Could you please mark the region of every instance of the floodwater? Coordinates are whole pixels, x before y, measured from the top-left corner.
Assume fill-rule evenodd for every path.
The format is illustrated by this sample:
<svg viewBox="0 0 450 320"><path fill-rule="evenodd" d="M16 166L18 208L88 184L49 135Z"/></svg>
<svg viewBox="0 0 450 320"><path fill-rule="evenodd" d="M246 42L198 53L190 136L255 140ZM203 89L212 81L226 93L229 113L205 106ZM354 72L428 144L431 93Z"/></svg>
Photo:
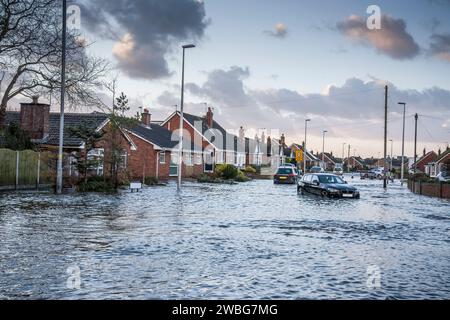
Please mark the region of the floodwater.
<svg viewBox="0 0 450 320"><path fill-rule="evenodd" d="M396 183L385 193L379 181L361 181L347 177L350 183L360 187L361 200L329 200L311 196L298 196L294 186L273 185L271 181L256 181L235 185L217 185L186 183L181 194L177 196L175 183L164 187L147 188L139 193L122 192L116 195L95 194L56 196L45 193L0 193L0 299L299 299L450 299L450 201L415 195Z"/></svg>

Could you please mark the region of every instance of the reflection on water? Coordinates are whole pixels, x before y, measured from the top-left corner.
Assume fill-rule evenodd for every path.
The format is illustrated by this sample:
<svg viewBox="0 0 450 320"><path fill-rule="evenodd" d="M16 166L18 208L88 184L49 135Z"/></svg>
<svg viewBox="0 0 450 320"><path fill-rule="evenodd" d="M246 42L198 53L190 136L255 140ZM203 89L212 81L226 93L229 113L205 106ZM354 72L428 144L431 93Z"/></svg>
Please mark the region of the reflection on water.
<svg viewBox="0 0 450 320"><path fill-rule="evenodd" d="M116 195L74 195L58 197L43 193L0 194L0 298L86 299L217 298L271 299L337 298L366 299L450 298L450 202L414 195L394 183L386 193L378 181L349 180L361 190L361 200L330 200L298 195L294 186L275 186L269 181L257 181L236 185L214 185L186 184L181 195L177 195L175 185L146 189L139 193L126 192ZM67 288L67 268L79 267L81 271L81 289ZM381 272L381 288L367 287L367 271L369 266L377 266Z"/></svg>

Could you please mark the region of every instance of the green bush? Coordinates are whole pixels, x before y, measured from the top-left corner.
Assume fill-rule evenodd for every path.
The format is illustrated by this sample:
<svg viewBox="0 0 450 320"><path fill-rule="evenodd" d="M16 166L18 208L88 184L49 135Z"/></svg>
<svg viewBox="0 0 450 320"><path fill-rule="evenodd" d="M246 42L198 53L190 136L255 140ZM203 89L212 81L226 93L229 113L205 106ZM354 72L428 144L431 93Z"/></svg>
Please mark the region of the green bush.
<svg viewBox="0 0 450 320"><path fill-rule="evenodd" d="M156 177L150 176L149 177L145 177L144 182L144 184L150 186L157 185L159 181L158 180Z"/></svg>
<svg viewBox="0 0 450 320"><path fill-rule="evenodd" d="M77 186L78 191L83 192L111 192L115 190L113 185L107 180L100 176L94 176L89 178L87 182L82 182Z"/></svg>
<svg viewBox="0 0 450 320"><path fill-rule="evenodd" d="M246 166L244 170L245 173L256 174L257 172L257 171L254 167L250 166Z"/></svg>
<svg viewBox="0 0 450 320"><path fill-rule="evenodd" d="M239 172L239 171L234 165L228 164L218 164L220 165L216 165L215 172L217 175L217 176L226 180L232 180L236 178Z"/></svg>
<svg viewBox="0 0 450 320"><path fill-rule="evenodd" d="M246 176L242 171L239 171L238 174L234 180L238 182L247 182L251 180L251 179Z"/></svg>

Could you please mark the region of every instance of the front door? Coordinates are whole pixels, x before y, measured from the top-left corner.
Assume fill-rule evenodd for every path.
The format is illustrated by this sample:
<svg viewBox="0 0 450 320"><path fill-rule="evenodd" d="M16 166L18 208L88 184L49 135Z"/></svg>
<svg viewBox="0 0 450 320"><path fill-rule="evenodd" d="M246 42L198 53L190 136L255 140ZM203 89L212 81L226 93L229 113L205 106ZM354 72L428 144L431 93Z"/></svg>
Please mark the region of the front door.
<svg viewBox="0 0 450 320"><path fill-rule="evenodd" d="M205 154L204 168L204 172L212 172L214 171L213 158L213 153L209 153Z"/></svg>

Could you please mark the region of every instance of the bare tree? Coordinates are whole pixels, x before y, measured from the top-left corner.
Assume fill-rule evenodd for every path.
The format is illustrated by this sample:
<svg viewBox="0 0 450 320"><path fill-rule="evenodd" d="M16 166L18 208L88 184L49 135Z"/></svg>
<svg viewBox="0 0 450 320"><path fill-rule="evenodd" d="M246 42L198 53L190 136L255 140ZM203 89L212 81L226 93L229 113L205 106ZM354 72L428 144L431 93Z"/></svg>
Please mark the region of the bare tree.
<svg viewBox="0 0 450 320"><path fill-rule="evenodd" d="M4 88L0 86L0 127L4 122L4 117L8 101L17 96L30 96L38 94L46 96L50 96L53 91L60 89L61 85L61 42L62 14L61 0L0 0L0 70L3 74L0 84L4 83ZM108 63L103 59L90 56L86 53L87 43L76 30L68 30L67 39L67 58L66 93L69 106L92 105L99 104L96 91L102 87L102 80L109 69Z"/></svg>

